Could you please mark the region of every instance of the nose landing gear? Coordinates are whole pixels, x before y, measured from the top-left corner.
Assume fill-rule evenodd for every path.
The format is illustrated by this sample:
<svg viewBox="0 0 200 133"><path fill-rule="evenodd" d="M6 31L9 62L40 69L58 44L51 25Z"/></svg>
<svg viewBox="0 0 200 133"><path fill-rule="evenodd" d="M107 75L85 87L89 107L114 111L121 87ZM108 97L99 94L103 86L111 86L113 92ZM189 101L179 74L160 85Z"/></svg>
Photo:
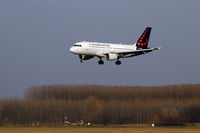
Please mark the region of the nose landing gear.
<svg viewBox="0 0 200 133"><path fill-rule="evenodd" d="M82 64L84 61L84 57L86 56L82 55L79 55L80 61Z"/></svg>

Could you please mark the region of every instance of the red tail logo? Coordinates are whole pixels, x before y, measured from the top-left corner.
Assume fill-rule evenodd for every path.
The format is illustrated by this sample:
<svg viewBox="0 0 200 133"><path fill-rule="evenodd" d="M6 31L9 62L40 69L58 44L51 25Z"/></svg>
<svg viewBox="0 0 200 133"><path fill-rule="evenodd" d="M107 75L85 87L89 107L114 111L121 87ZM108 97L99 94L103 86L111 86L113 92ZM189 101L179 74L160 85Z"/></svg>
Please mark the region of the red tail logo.
<svg viewBox="0 0 200 133"><path fill-rule="evenodd" d="M136 44L137 48L142 48L143 49L147 48L148 44L151 31L151 27L147 27L146 29L138 40Z"/></svg>

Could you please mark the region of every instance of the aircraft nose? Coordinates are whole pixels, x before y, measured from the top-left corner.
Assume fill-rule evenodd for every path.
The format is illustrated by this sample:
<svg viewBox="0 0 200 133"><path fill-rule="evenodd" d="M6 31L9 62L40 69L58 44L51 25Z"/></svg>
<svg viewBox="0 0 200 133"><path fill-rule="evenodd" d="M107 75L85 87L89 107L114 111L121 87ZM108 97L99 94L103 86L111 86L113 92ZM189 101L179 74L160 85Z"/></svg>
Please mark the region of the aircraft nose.
<svg viewBox="0 0 200 133"><path fill-rule="evenodd" d="M75 52L75 48L73 47L71 47L70 50L70 52L74 53Z"/></svg>

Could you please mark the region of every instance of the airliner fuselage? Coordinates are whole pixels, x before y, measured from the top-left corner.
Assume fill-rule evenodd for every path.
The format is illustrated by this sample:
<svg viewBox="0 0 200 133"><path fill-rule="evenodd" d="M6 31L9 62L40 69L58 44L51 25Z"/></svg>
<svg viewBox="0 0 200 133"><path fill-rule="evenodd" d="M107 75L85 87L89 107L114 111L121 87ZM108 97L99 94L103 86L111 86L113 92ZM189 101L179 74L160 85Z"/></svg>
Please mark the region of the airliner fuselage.
<svg viewBox="0 0 200 133"><path fill-rule="evenodd" d="M107 43L93 42L89 42L83 41L85 42L79 42L75 44L75 45L70 48L70 51L75 54L91 55L96 56L105 57L105 53L115 53L126 52L130 52L134 50L136 50L136 46L135 45L117 44ZM127 57L126 55L125 57Z"/></svg>

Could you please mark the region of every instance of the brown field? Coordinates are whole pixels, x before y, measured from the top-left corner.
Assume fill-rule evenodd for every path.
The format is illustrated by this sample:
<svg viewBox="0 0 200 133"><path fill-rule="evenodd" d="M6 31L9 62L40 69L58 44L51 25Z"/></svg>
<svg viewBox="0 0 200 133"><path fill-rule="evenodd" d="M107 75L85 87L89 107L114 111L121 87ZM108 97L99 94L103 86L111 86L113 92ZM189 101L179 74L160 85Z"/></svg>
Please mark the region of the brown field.
<svg viewBox="0 0 200 133"><path fill-rule="evenodd" d="M58 128L37 128L21 127L15 128L7 127L4 127L0 128L0 133L200 133L200 128L194 127L169 127L153 127L130 127L126 128L112 127L93 127L89 128L83 127L76 127Z"/></svg>

